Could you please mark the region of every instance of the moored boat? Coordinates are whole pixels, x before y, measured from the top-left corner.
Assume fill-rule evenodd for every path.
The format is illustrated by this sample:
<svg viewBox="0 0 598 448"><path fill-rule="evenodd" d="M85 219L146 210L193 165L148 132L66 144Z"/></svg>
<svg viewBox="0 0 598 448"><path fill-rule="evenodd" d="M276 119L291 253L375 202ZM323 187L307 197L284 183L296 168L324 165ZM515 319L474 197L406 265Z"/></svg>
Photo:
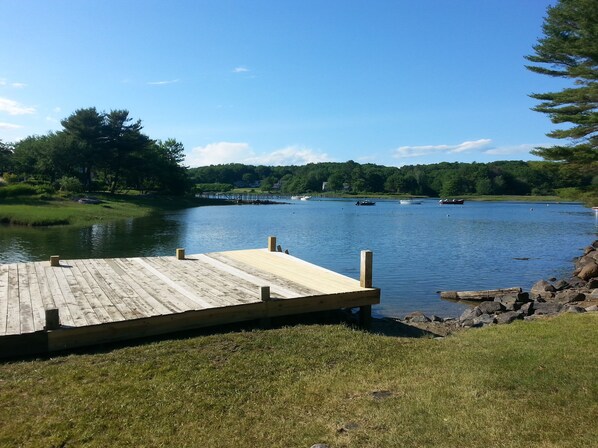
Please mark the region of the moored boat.
<svg viewBox="0 0 598 448"><path fill-rule="evenodd" d="M372 206L376 204L375 202L367 200L362 200L364 201L357 201L355 205L360 206Z"/></svg>
<svg viewBox="0 0 598 448"><path fill-rule="evenodd" d="M440 199L439 202L439 204L444 205L460 205L464 204L464 200L462 199Z"/></svg>

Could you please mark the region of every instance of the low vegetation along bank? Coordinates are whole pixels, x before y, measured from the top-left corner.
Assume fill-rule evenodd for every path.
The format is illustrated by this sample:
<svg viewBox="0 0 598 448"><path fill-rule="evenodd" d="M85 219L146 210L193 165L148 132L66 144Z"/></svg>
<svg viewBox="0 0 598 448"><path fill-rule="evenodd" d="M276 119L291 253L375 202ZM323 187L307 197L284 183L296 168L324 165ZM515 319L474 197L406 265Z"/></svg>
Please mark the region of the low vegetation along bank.
<svg viewBox="0 0 598 448"><path fill-rule="evenodd" d="M598 432L595 425L598 412L598 352L594 349L598 333L598 313L588 313L472 330L442 339L408 339L357 331L344 326L303 326L166 340L92 354L75 354L51 359L0 363L0 408L0 446L159 446L310 447L318 442L333 447L523 447L598 447Z"/></svg>
<svg viewBox="0 0 598 448"><path fill-rule="evenodd" d="M108 222L120 219L143 217L162 211L204 205L222 204L223 201L196 198L174 197L146 197L127 195L94 194L91 200L62 197L57 195L40 197L31 196L6 198L0 202L0 223L17 225L36 226L67 225L88 225Z"/></svg>

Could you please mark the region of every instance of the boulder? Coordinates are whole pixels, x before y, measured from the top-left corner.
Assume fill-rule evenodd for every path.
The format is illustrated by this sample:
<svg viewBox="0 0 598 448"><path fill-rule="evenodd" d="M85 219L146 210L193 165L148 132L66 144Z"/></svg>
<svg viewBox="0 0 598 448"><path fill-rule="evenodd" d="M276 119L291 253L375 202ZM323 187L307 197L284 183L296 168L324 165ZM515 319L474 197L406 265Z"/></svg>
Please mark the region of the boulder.
<svg viewBox="0 0 598 448"><path fill-rule="evenodd" d="M582 307L578 306L568 306L566 312L571 313L582 313L586 312L586 309Z"/></svg>
<svg viewBox="0 0 598 448"><path fill-rule="evenodd" d="M489 314L483 314L473 319L473 326L481 326L493 324L496 322L496 318L493 316ZM489 303L495 303L493 302L486 302Z"/></svg>
<svg viewBox="0 0 598 448"><path fill-rule="evenodd" d="M459 318L459 321L462 323L468 320L472 320L476 317L480 316L482 313L477 306L474 308L470 308L465 310Z"/></svg>
<svg viewBox="0 0 598 448"><path fill-rule="evenodd" d="M582 267L581 271L576 275L583 280L589 280L595 277L598 277L598 264L594 261L591 263L589 263Z"/></svg>
<svg viewBox="0 0 598 448"><path fill-rule="evenodd" d="M498 302L485 301L480 304L477 308L481 311L482 314L493 314L503 310L503 306Z"/></svg>
<svg viewBox="0 0 598 448"><path fill-rule="evenodd" d="M592 278L586 283L585 287L591 290L598 288L598 278Z"/></svg>
<svg viewBox="0 0 598 448"><path fill-rule="evenodd" d="M549 293L555 292L556 290L554 286L548 282L544 280L540 280L532 286L531 290L531 294L543 297Z"/></svg>
<svg viewBox="0 0 598 448"><path fill-rule="evenodd" d="M559 303L540 302L536 301L533 303L534 315L548 315L557 314L563 309L563 305Z"/></svg>
<svg viewBox="0 0 598 448"><path fill-rule="evenodd" d="M589 246L585 248L583 256L584 255L586 255L596 250L593 246Z"/></svg>
<svg viewBox="0 0 598 448"><path fill-rule="evenodd" d="M590 299L598 299L598 288L592 290L588 297Z"/></svg>
<svg viewBox="0 0 598 448"><path fill-rule="evenodd" d="M556 291L561 291L569 288L572 286L565 280L560 280L554 284Z"/></svg>
<svg viewBox="0 0 598 448"><path fill-rule="evenodd" d="M577 302L585 300L586 296L582 293L577 290L569 289L570 290L558 291L555 296L554 301L561 303L566 303Z"/></svg>
<svg viewBox="0 0 598 448"><path fill-rule="evenodd" d="M520 307L519 311L523 313L524 316L528 316L532 314L533 314L533 302L527 302Z"/></svg>
<svg viewBox="0 0 598 448"><path fill-rule="evenodd" d="M598 240L596 240L592 243L592 247L595 247L593 248L598 249Z"/></svg>
<svg viewBox="0 0 598 448"><path fill-rule="evenodd" d="M508 324L514 321L515 320L524 318L523 317L523 313L522 313L518 311L507 311L496 316L496 323L499 324Z"/></svg>
<svg viewBox="0 0 598 448"><path fill-rule="evenodd" d="M598 305L593 305L586 308L585 308L587 312L598 312Z"/></svg>
<svg viewBox="0 0 598 448"><path fill-rule="evenodd" d="M417 311L415 311L405 316L405 320L411 322L424 323L429 322L432 320L431 319L421 312Z"/></svg>

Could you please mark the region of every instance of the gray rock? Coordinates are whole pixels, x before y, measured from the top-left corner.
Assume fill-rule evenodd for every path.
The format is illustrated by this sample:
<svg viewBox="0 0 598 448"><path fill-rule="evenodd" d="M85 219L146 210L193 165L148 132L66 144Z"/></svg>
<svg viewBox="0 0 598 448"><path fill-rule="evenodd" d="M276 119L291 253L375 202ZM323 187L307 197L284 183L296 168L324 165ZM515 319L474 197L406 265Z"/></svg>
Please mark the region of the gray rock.
<svg viewBox="0 0 598 448"><path fill-rule="evenodd" d="M504 311L514 311L518 308L520 304L515 300L512 297L511 299L500 302L502 306Z"/></svg>
<svg viewBox="0 0 598 448"><path fill-rule="evenodd" d="M531 291L532 295L535 294L542 296L544 293L548 292L552 292L556 291L555 287L551 284L545 280L541 280L537 282L532 286Z"/></svg>
<svg viewBox="0 0 598 448"><path fill-rule="evenodd" d="M426 315L421 312L417 311L405 315L405 319L406 321L419 322L429 322L430 320Z"/></svg>
<svg viewBox="0 0 598 448"><path fill-rule="evenodd" d="M585 286L589 289L592 290L598 288L598 278L593 278L589 280Z"/></svg>
<svg viewBox="0 0 598 448"><path fill-rule="evenodd" d="M567 280L571 287L572 288L582 288L586 286L587 285L586 281L583 280L577 277L572 277Z"/></svg>
<svg viewBox="0 0 598 448"><path fill-rule="evenodd" d="M463 322L467 320L472 320L476 317L480 316L482 313L477 306L474 308L470 308L465 310L459 318L459 322Z"/></svg>
<svg viewBox="0 0 598 448"><path fill-rule="evenodd" d="M558 291L561 291L570 288L571 285L566 281L564 280L560 280L554 284L555 289Z"/></svg>
<svg viewBox="0 0 598 448"><path fill-rule="evenodd" d="M461 321L460 322L460 326L465 328L469 327L473 327L474 325L473 319L465 319Z"/></svg>
<svg viewBox="0 0 598 448"><path fill-rule="evenodd" d="M586 308L585 308L587 312L598 312L598 305L593 305Z"/></svg>
<svg viewBox="0 0 598 448"><path fill-rule="evenodd" d="M329 448L329 445L322 443L317 443L313 445L309 448Z"/></svg>
<svg viewBox="0 0 598 448"><path fill-rule="evenodd" d="M434 315L430 316L429 317L432 322L443 322L443 319L441 317Z"/></svg>
<svg viewBox="0 0 598 448"><path fill-rule="evenodd" d="M571 289L567 290L559 291L555 294L554 300L560 303L564 303L577 302L585 300L585 295L577 290Z"/></svg>
<svg viewBox="0 0 598 448"><path fill-rule="evenodd" d="M596 249L598 249L598 240L595 240L592 244L591 246L595 248Z"/></svg>
<svg viewBox="0 0 598 448"><path fill-rule="evenodd" d="M559 303L555 303L545 302L546 303L538 302L534 302L533 306L534 310L534 315L548 315L557 314L563 309L563 305Z"/></svg>
<svg viewBox="0 0 598 448"><path fill-rule="evenodd" d="M499 324L508 324L512 322L517 319L522 319L523 317L523 313L516 311L507 311L496 316L496 323Z"/></svg>
<svg viewBox="0 0 598 448"><path fill-rule="evenodd" d="M584 251L584 255L586 255L596 250L594 247L590 246L586 247Z"/></svg>
<svg viewBox="0 0 598 448"><path fill-rule="evenodd" d="M528 316L531 314L533 314L533 302L528 302L524 304L519 308L519 311L523 313L524 316Z"/></svg>
<svg viewBox="0 0 598 448"><path fill-rule="evenodd" d="M473 319L473 326L482 326L486 325L493 324L497 321L496 320L494 316L489 314L483 314ZM494 302L490 302L488 303L492 303Z"/></svg>
<svg viewBox="0 0 598 448"><path fill-rule="evenodd" d="M588 265L583 266L581 270L577 275L580 278L587 281L588 280L595 277L598 277L598 264L594 261L591 263L586 264Z"/></svg>
<svg viewBox="0 0 598 448"><path fill-rule="evenodd" d="M582 313L586 312L586 309L582 307L578 306L568 306L566 312L571 313Z"/></svg>
<svg viewBox="0 0 598 448"><path fill-rule="evenodd" d="M598 299L598 288L594 289L593 289L589 295L587 297L591 299Z"/></svg>
<svg viewBox="0 0 598 448"><path fill-rule="evenodd" d="M495 313L503 310L503 306L498 302L494 302L486 301L481 303L478 307L479 310L484 314L493 314Z"/></svg>

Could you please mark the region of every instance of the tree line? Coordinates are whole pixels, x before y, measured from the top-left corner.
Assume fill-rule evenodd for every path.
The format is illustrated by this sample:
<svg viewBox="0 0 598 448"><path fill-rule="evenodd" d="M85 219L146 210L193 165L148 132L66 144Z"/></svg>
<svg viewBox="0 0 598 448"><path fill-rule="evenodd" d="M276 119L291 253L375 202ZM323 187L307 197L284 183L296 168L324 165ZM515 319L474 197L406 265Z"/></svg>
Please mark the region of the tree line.
<svg viewBox="0 0 598 448"><path fill-rule="evenodd" d="M18 179L33 179L54 184L78 183L81 189L88 191L110 191L134 189L141 191L158 190L180 195L189 189L186 167L182 165L184 158L184 146L174 139L154 140L142 132L141 120L134 121L127 110L112 110L108 112L99 112L93 107L78 110L60 122L63 129L40 136L30 136L12 145L0 143L0 174L4 172L14 173Z"/></svg>
<svg viewBox="0 0 598 448"><path fill-rule="evenodd" d="M416 196L437 196L450 197L462 195L542 195L553 194L555 189L569 187L586 187L592 184L592 175L581 175L575 171L568 170L566 165L552 162L499 161L490 163L443 163L424 165L412 165L400 167L391 167L373 164L360 164L351 160L343 163L326 162L299 166L259 166L239 164L215 165L189 169L189 176L194 184L200 184L207 188L211 184L223 190L225 185L241 187L250 187L259 185L262 190L279 191L286 194L327 192L404 194Z"/></svg>

